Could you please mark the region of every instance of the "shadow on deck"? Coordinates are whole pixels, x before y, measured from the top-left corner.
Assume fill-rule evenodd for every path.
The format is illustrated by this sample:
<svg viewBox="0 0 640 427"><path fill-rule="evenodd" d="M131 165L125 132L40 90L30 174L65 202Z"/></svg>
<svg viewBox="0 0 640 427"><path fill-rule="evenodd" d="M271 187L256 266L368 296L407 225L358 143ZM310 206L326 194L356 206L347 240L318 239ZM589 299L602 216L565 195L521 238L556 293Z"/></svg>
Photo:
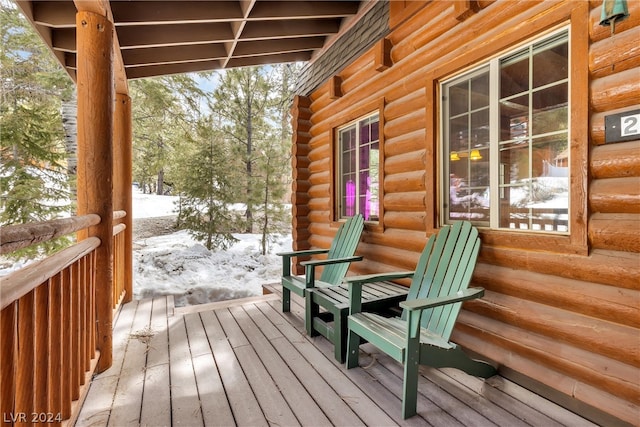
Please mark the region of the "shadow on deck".
<svg viewBox="0 0 640 427"><path fill-rule="evenodd" d="M357 426L409 425L526 426L592 425L588 421L499 376L483 381L453 369L421 368L417 416L407 420L401 420L402 366L372 347L363 346L360 368L347 370L333 359L333 346L323 337L310 338L304 334L302 299L292 297L292 313L281 313L280 285L266 286L273 293L261 297L173 309L172 299L161 297L124 304L115 321L113 367L94 378L77 421L76 426L182 425L191 426L229 425L250 426L272 425Z"/></svg>

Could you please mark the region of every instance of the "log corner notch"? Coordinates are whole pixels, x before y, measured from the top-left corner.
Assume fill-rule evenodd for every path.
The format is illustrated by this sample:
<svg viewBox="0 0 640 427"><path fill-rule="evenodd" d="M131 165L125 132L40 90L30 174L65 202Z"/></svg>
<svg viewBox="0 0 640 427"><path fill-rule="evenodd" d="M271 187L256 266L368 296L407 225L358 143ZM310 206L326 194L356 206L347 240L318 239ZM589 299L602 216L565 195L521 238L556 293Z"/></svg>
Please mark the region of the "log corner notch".
<svg viewBox="0 0 640 427"><path fill-rule="evenodd" d="M343 96L342 85L342 79L339 75L335 75L330 78L329 84L329 98L333 100L337 99Z"/></svg>
<svg viewBox="0 0 640 427"><path fill-rule="evenodd" d="M461 21L465 20L479 11L480 7L477 0L464 0L460 1L454 1L454 15L457 20Z"/></svg>
<svg viewBox="0 0 640 427"><path fill-rule="evenodd" d="M391 40L387 38L383 38L376 44L375 51L375 70L381 72L391 67L393 64L391 57L391 53L392 45Z"/></svg>

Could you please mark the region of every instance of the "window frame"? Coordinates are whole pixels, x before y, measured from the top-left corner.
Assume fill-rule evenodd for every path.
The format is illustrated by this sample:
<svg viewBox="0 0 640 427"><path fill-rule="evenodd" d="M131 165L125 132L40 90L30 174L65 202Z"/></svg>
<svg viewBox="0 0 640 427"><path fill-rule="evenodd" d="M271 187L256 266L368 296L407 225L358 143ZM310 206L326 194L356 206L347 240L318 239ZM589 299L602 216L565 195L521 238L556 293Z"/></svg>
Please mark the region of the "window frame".
<svg viewBox="0 0 640 427"><path fill-rule="evenodd" d="M369 231L382 231L384 228L384 212L383 208L384 188L384 113L385 99L381 98L364 104L353 110L349 111L346 115L339 118L340 121L335 123L331 126L330 137L330 145L331 155L333 160L330 165L331 186L330 191L330 198L332 205L331 218L332 222L332 226L338 226L347 219L341 217L340 210L340 151L339 131L361 120L377 115L378 117L378 135L379 153L378 174L379 178L378 201L378 220L374 221L365 221L365 229Z"/></svg>
<svg viewBox="0 0 640 427"><path fill-rule="evenodd" d="M567 230L560 230L565 226L558 224L555 230L536 229L530 218L518 227L511 223L511 228L500 225L501 217L506 214L501 209L502 192L507 188L517 188L523 185L500 181L500 152L519 138L504 140L501 136L501 109L500 102L504 99L527 97L530 102L534 95L550 88L558 87L566 83L567 99L565 106L567 117L566 129L561 129L550 132L536 133L534 129L529 129L525 139L529 166L524 178L530 180L536 178L531 170L535 146L540 144L541 137L564 135L567 145L571 138L571 94L570 88L571 76L570 26L568 25L528 40L519 46L502 52L472 68L440 82L441 101L440 116L441 142L440 140L442 182L441 197L439 201L443 224L449 224L456 220L451 218L452 207L450 186L445 177L452 177L451 162L447 161L450 154L464 154L473 148L453 150L454 136L450 135L452 123L460 118L468 122L468 126L473 126L474 117L483 112L487 112L489 129L486 135L488 139L485 143L480 132L480 144L476 144L471 154L482 154L487 157L488 179L486 184L474 189L479 191L485 186L489 192L488 218L470 219L476 226L496 230L530 233L569 235L571 210L569 202L571 195L570 187L566 210ZM531 86L533 76L532 69L536 46L545 45L557 46L559 43L568 45L567 60L567 77L543 85ZM526 57L529 69L526 90L501 98L500 92L503 64L517 57ZM458 113L450 114L450 105L452 101L451 91L461 84L467 86L486 74L487 78L486 104L473 108L474 99L467 96L468 108ZM536 109L527 101L526 122L531 124ZM462 196L460 200L473 199L475 201L459 202L470 204L482 198L477 191L473 196ZM474 162L473 156L467 167L480 166L482 162ZM472 135L467 135L463 140L467 144ZM469 180L479 175L468 175Z"/></svg>
<svg viewBox="0 0 640 427"><path fill-rule="evenodd" d="M568 254L589 255L588 222L588 189L589 115L589 42L586 36L590 30L590 8L587 2L568 2L555 9L551 15L543 14L531 18L526 27L514 26L501 28L500 37L492 35L490 43L485 42L470 46L454 46L443 59L427 74L425 87L426 103L425 113L427 122L433 124L425 129L427 148L435 154L427 157L425 168L427 172L427 188L434 188L434 196L426 199L426 230L427 236L437 231L443 222L440 200L442 199L442 164L440 114L440 82L461 74L474 68L469 64L482 64L505 51L511 51L533 39L541 38L553 31L565 26L570 26L569 47L572 63L569 73L570 77L571 119L570 123L571 133L569 144L571 163L569 172L571 197L569 202L570 212L570 235L556 235L537 233L522 233L504 229L479 228L484 244L493 247L546 251Z"/></svg>

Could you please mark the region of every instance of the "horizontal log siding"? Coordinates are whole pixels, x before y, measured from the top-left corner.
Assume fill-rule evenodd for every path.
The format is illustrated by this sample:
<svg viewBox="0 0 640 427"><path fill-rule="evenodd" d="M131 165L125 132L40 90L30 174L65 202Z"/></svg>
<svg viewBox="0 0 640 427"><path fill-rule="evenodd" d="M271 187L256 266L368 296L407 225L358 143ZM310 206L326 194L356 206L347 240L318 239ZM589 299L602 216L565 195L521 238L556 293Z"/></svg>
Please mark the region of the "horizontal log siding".
<svg viewBox="0 0 640 427"><path fill-rule="evenodd" d="M640 140L604 146L604 116L636 108L640 93L640 49L635 45L640 27L640 2L629 2L631 17L617 26L615 36L599 25L601 1L593 1L587 18L580 27L589 29L589 75L590 105L588 133L575 132L573 146L588 146L590 183L573 187L590 210L582 229L590 247L587 254L571 249L560 236L556 239L496 231L482 231L483 246L472 284L488 289L483 299L465 305L454 334L456 342L499 363L504 374L531 381L530 385L552 391L552 398L599 421L610 421L609 416L637 424L640 389L637 380L640 357L638 338L640 326L640 236ZM428 2L411 17L397 15L391 22L404 22L390 32L392 66L381 73L375 70L373 49L340 72L342 97L329 99L329 81L309 96L309 115L303 118L310 126L305 143L310 149L303 171L309 175L299 186L308 198L308 211L293 222L309 221L307 245L328 248L337 228L334 216L332 132L338 127L376 109L371 106L383 101L383 186L381 227L367 225L357 252L366 260L352 264L350 275L413 268L437 218L437 147L429 142L437 139L437 106L427 105L435 96L435 76L440 76L444 66L465 68L472 48L486 56L496 54L494 45L518 44L534 32L541 32L562 21L573 7L586 7L580 2L481 2L482 10L462 22L454 17L452 2Z"/></svg>
<svg viewBox="0 0 640 427"><path fill-rule="evenodd" d="M309 220L309 200L308 191L310 187L309 176L309 148L308 144L310 137L309 133L311 112L309 108L311 102L307 97L295 96L292 108L292 176L293 180L291 200L292 206L292 249L297 251L311 248L308 241L310 235L308 230ZM293 269L294 274L302 274L304 270L295 258Z"/></svg>

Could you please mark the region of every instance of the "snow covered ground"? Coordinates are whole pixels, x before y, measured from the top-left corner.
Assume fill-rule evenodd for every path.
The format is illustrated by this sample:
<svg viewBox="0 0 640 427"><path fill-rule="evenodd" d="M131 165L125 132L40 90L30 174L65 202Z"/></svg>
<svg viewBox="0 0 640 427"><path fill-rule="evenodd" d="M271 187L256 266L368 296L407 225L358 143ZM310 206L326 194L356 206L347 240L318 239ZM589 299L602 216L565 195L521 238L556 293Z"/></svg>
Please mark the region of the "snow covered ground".
<svg viewBox="0 0 640 427"><path fill-rule="evenodd" d="M278 236L265 257L260 254L260 234L233 234L238 240L230 249L222 251L208 251L205 246L191 238L187 231L183 230L172 234L147 238L134 241L133 273L134 277L134 298L139 299L159 295L174 295L176 306L191 305L258 295L262 294L261 286L266 283L279 282L281 273L281 259L274 253L291 250L291 235ZM146 195L134 190L133 199L133 219L173 215L175 197L165 196Z"/></svg>
<svg viewBox="0 0 640 427"><path fill-rule="evenodd" d="M191 305L261 295L263 284L279 282L281 273L281 259L274 253L291 250L291 235L276 236L266 256L260 254L260 234L233 234L239 241L225 251L210 251L202 244L194 240L187 231L183 230L175 233L134 240L133 260L134 299L150 298L155 295L174 295L176 306ZM164 217L173 215L175 197L143 194L134 189L133 196L133 219L144 218ZM0 257L0 277L28 265L32 260L9 260Z"/></svg>

